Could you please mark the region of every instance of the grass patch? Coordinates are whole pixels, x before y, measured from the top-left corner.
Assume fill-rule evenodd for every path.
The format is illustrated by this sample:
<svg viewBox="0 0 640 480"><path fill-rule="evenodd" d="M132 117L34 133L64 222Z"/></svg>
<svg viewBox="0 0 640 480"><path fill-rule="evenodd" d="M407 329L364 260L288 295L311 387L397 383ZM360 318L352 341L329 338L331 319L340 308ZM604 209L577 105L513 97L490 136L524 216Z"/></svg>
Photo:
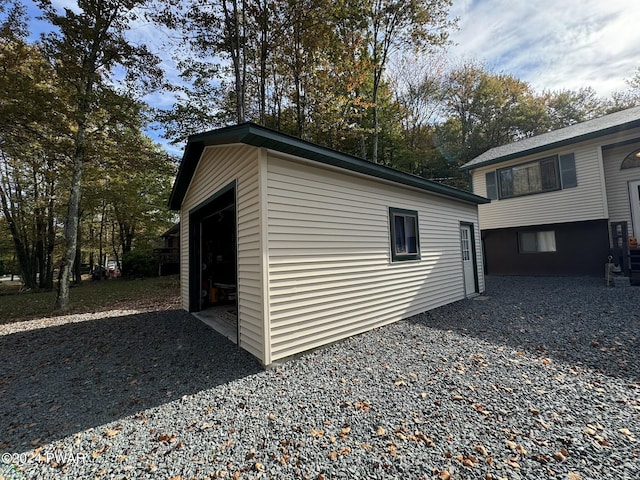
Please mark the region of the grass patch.
<svg viewBox="0 0 640 480"><path fill-rule="evenodd" d="M178 275L145 279L112 279L101 281L83 281L81 285L71 288L69 313L84 313L120 309L178 309L180 298L179 276ZM33 292L19 293L19 286L15 285L0 284L0 324L59 315L54 309L56 297L56 291Z"/></svg>

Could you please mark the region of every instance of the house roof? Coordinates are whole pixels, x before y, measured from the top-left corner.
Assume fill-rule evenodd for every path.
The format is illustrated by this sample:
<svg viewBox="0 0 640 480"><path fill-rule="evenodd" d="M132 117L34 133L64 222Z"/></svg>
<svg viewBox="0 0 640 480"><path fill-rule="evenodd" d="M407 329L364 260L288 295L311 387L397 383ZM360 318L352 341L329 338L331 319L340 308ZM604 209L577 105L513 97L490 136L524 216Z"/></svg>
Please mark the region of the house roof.
<svg viewBox="0 0 640 480"><path fill-rule="evenodd" d="M248 122L241 124L193 135L189 137L169 200L169 208L176 210L180 208L203 151L206 146L240 143L268 149L296 156L396 183L413 187L432 193L475 204L488 203L490 200L467 191L448 186L346 154Z"/></svg>
<svg viewBox="0 0 640 480"><path fill-rule="evenodd" d="M523 139L516 142L490 149L462 166L463 170L470 170L479 167L517 158L523 156L538 153L583 141L635 128L640 126L640 106L610 114L594 119L535 136Z"/></svg>
<svg viewBox="0 0 640 480"><path fill-rule="evenodd" d="M171 227L160 236L163 238L173 236L179 236L180 232L180 222L178 222Z"/></svg>

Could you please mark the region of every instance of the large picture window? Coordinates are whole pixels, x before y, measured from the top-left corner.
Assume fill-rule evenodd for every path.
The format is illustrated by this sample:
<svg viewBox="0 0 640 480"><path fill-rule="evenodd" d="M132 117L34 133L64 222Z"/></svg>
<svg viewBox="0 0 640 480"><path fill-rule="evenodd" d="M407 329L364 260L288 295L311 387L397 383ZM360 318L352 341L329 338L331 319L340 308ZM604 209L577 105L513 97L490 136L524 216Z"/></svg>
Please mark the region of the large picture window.
<svg viewBox="0 0 640 480"><path fill-rule="evenodd" d="M520 253L537 253L556 252L556 246L555 231L551 230L552 231L540 231L518 232L519 249Z"/></svg>
<svg viewBox="0 0 640 480"><path fill-rule="evenodd" d="M416 211L393 208L389 208L389 213L392 262L400 261L420 259L419 234L419 229L418 214Z"/></svg>
<svg viewBox="0 0 640 480"><path fill-rule="evenodd" d="M532 194L557 190L561 188L557 156L551 156L532 162L498 170L498 178L499 182L500 198L506 198Z"/></svg>
<svg viewBox="0 0 640 480"><path fill-rule="evenodd" d="M568 153L557 156L550 156L534 161L496 170L492 170L485 173L486 191L487 198L494 200L510 198L532 194L555 191L563 189L574 188L578 186L578 178L576 170L576 162L574 153Z"/></svg>

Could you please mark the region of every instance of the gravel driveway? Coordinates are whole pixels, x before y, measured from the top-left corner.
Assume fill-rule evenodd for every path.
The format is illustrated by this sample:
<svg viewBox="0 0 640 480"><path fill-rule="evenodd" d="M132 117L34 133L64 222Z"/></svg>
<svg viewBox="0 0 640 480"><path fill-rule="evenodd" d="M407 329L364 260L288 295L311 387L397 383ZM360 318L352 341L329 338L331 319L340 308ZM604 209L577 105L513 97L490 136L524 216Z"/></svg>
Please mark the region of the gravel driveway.
<svg viewBox="0 0 640 480"><path fill-rule="evenodd" d="M407 479L640 479L640 288L605 288L600 278L513 278L489 277L486 295L446 306L308 354L264 372L254 359L181 310L91 320L0 336L0 449L25 478L149 478L172 479L210 478ZM0 476L9 471L6 461Z"/></svg>

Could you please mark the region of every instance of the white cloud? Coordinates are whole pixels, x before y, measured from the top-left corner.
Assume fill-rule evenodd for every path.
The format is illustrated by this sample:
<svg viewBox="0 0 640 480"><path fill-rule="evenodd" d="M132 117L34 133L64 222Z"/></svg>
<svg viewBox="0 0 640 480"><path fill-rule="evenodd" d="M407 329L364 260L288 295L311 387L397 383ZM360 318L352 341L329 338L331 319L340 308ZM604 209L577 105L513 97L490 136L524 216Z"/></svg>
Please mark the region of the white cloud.
<svg viewBox="0 0 640 480"><path fill-rule="evenodd" d="M640 28L636 27L640 14L640 2L624 0L538 0L534 2L525 0L454 0L451 14L460 18L459 30L452 35L452 40L458 44L449 50L453 57L474 58L485 62L489 68L511 74L530 83L537 90L576 89L589 86L605 97L615 90L627 88L624 80L630 78L640 66L637 49L640 44Z"/></svg>

